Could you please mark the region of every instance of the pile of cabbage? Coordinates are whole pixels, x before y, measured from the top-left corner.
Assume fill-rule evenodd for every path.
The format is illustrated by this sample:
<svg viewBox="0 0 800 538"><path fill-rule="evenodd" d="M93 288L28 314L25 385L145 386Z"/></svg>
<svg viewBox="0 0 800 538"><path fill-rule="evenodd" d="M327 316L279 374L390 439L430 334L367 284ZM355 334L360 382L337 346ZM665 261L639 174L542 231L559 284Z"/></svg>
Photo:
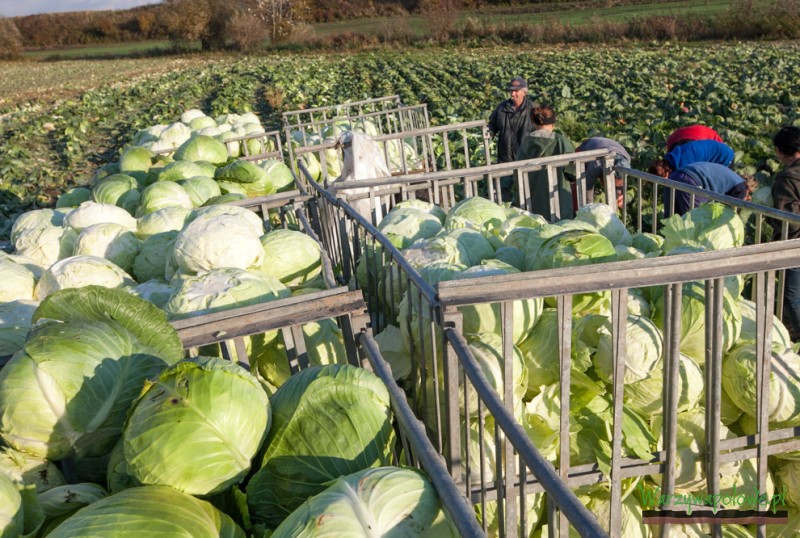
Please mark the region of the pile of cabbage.
<svg viewBox="0 0 800 538"><path fill-rule="evenodd" d="M415 469L392 466L397 449L388 390L378 377L364 369L342 364L310 367L290 378L269 397L258 376L229 361L209 356L185 357L181 341L162 310L122 290L91 286L58 291L45 298L33 313L34 324L21 348L0 371L0 537L9 538L24 536L137 536L148 535L214 537L339 535L394 532L406 536L457 536L427 476Z"/></svg>
<svg viewBox="0 0 800 538"><path fill-rule="evenodd" d="M75 207L86 201L114 205L122 208L135 217L141 217L169 205L191 208L245 198L268 195L294 188L294 178L289 168L279 160L265 158L255 163L238 158L244 154L241 145L247 145L247 155L256 155L272 150L259 120L253 113L223 115L214 119L197 110L190 110L181 115L181 121L168 125L156 125L138 132L122 151L118 160L99 167L89 186L73 188L58 197L57 208ZM249 136L244 140L229 140L241 136Z"/></svg>
<svg viewBox="0 0 800 538"><path fill-rule="evenodd" d="M684 215L665 219L661 235L630 233L609 206L594 203L579 210L574 220L548 223L541 217L515 208L501 207L483 198L472 198L461 201L448 212L426 202L415 200L399 203L377 226L433 288L445 281L733 248L744 245L744 225L736 212L720 204L705 204ZM570 466L596 464L603 473L610 471L613 367L609 292L575 294L572 307L571 426ZM431 374L436 366L443 373L441 358L433 365L430 310L425 308L394 265L384 265L382 248L373 241L365 243L355 277L369 299L379 309L385 329L375 336L397 379L427 407L419 409L428 425L436 430L436 389ZM560 417L557 312L554 298L518 300L513 303L513 411L540 452L558 465ZM664 304L662 287L629 290L624 387L623 456L651 461L653 452L663 448L661 438ZM675 493L697 493L707 487L703 466L705 451L704 369L705 351L705 286L697 281L683 286L680 350L680 380L678 451L680 458ZM742 296L744 279L732 277L725 280L723 324L723 387L721 439L755 433L755 304ZM770 429L800 425L800 361L783 323L774 317L772 374L770 388ZM464 332L473 355L489 382L502 395L504 391L502 330L500 304L479 304L460 308ZM471 479L477 486L482 472L486 483L493 483L497 453L491 416L480 417L477 396L459 393L461 432L469 432ZM660 475L624 481L623 526L625 537L651 536L651 529L641 524L642 491L658 487ZM787 506L795 519L800 509L798 454L771 457L767 494L788 487ZM757 484L755 460L720 465L721 492L752 490ZM580 488L579 495L607 525L609 492L606 484ZM528 533L547 524L541 496L528 496ZM499 530L496 511L492 504L478 510L492 532ZM796 527L791 524L782 530L773 527L776 536L790 536ZM687 536L704 536L708 528L685 528ZM425 387L420 381L419 367L424 360L428 374ZM479 440L480 418L484 418L483 448Z"/></svg>
<svg viewBox="0 0 800 538"><path fill-rule="evenodd" d="M0 254L0 356L11 355L22 347L36 304L59 290L95 285L126 290L162 308L170 319L195 316L320 290L326 287L322 274L322 248L316 240L298 230L282 228L266 231L262 219L249 209L223 204L194 208L167 206L137 219L120 207L88 201L75 208L40 209L23 214L15 222L10 235L16 248L15 255ZM341 333L333 320L304 326L306 341L313 364L328 364L343 347ZM282 336L277 333L258 341L257 351L270 383L277 387L288 374L277 357L285 353Z"/></svg>

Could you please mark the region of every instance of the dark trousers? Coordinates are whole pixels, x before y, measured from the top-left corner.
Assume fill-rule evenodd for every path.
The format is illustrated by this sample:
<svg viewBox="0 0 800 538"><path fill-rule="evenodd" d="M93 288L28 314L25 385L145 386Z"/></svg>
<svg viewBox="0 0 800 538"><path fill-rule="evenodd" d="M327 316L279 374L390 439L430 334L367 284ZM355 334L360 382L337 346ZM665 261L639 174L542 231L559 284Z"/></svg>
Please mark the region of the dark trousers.
<svg viewBox="0 0 800 538"><path fill-rule="evenodd" d="M793 341L800 337L800 268L792 268L786 270L784 283L785 287L784 292L784 312L783 319L788 328Z"/></svg>

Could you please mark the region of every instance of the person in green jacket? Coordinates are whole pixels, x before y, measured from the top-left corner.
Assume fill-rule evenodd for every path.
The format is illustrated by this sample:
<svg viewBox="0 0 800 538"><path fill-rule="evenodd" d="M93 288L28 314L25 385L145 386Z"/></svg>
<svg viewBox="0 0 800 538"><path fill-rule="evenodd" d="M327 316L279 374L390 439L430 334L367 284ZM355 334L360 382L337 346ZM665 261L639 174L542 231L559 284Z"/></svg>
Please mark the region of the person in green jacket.
<svg viewBox="0 0 800 538"><path fill-rule="evenodd" d="M557 115L552 106L546 105L533 108L531 115L533 131L524 137L517 151L516 160L527 160L571 153L575 151L572 142L561 132L555 129ZM556 172L558 198L557 215L551 215L550 206L550 189L547 169L529 173L530 205L532 212L543 216L550 221L574 218L570 183L575 181L574 165L567 167L559 167ZM527 206L527 200L523 200Z"/></svg>

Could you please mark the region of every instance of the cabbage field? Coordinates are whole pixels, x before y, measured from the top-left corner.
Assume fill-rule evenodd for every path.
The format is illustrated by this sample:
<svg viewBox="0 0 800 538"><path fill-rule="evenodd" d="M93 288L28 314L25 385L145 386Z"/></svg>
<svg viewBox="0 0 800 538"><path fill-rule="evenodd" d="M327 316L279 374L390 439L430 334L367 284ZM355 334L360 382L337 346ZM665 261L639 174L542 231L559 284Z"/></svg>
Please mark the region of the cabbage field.
<svg viewBox="0 0 800 538"><path fill-rule="evenodd" d="M778 167L768 140L780 125L800 121L795 107L800 97L800 87L795 79L800 61L797 44L755 44L680 46L657 44L640 48L564 48L556 50L462 49L367 52L345 56L323 55L276 55L240 58L212 58L205 64L175 62L168 73L142 60L142 72L133 76L127 63L116 81L103 63L101 84L93 88L93 63L72 71L75 80L88 79L70 96L48 101L47 94L32 101L12 97L25 94L12 86L17 79L47 86L49 75L38 81L27 76L41 67L8 65L9 75L0 88L8 88L0 106L1 238L8 238L12 216L24 208L50 205L65 187L88 183L96 167L118 158L120 150L138 130L158 123L170 123L187 109L197 108L213 116L252 109L267 129L280 127L280 112L398 93L406 104L427 103L433 125L486 117L505 94L502 87L511 76L522 75L530 80L531 94L553 103L562 116L559 125L575 143L595 132L618 139L633 154L635 167L643 167L658 154L666 137L676 126L698 122L714 126L737 153L737 164L765 181Z"/></svg>

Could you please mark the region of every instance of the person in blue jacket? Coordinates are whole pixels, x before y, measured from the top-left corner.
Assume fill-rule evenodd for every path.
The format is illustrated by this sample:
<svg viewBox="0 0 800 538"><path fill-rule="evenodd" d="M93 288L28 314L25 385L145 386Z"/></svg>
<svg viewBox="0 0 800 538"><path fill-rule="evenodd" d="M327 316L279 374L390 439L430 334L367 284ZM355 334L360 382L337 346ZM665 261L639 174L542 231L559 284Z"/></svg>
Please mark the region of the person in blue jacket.
<svg viewBox="0 0 800 538"><path fill-rule="evenodd" d="M726 144L713 140L695 140L676 145L666 154L665 158L654 162L649 171L662 177L667 177L674 171L691 164L702 162L716 163L728 167L734 162L734 151Z"/></svg>
<svg viewBox="0 0 800 538"><path fill-rule="evenodd" d="M669 175L668 179L710 191L744 200L750 200L750 194L758 187L757 181L750 176L741 176L725 166L717 163L707 162L698 162L680 168L674 171ZM691 204L691 193L675 190L675 213L681 215L693 208ZM667 192L664 192L665 215L670 215L670 198ZM694 208L709 200L695 195Z"/></svg>

